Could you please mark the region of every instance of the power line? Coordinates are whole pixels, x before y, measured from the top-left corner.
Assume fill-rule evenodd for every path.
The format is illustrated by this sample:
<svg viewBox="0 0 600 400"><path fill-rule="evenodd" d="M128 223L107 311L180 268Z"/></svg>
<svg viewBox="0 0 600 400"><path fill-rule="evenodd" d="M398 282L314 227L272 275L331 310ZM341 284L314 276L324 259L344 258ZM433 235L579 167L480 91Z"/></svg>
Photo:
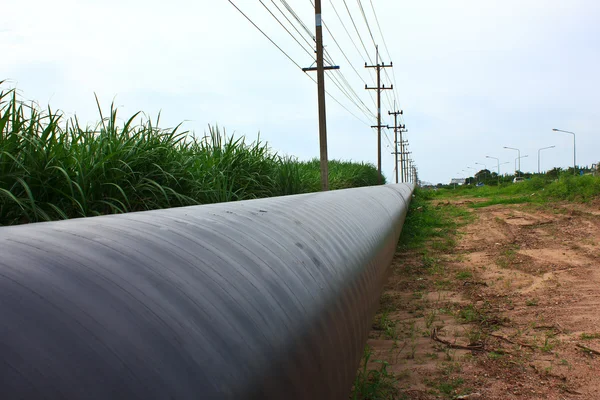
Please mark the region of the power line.
<svg viewBox="0 0 600 400"><path fill-rule="evenodd" d="M369 108L362 100L358 95L357 93L351 86L344 75L339 70L341 78L350 89L355 96L360 102L372 117L376 117L375 115Z"/></svg>
<svg viewBox="0 0 600 400"><path fill-rule="evenodd" d="M370 58L369 53L366 48L366 47L358 30L350 11L346 2L346 0L343 0L345 7L351 20L354 27L365 52L370 63L372 64L372 62Z"/></svg>
<svg viewBox="0 0 600 400"><path fill-rule="evenodd" d="M352 87L346 78L341 70L338 70L343 85L347 88L350 93L354 94L354 97L364 106L365 110L369 113L374 117L374 115L362 100L360 97ZM325 50L325 52L331 60L334 64L333 59L327 50ZM355 103L359 109L361 109L359 105ZM369 117L366 113L365 116ZM359 77L360 79L360 74ZM366 86L366 81L365 84Z"/></svg>
<svg viewBox="0 0 600 400"><path fill-rule="evenodd" d="M288 11L292 16L300 25L311 38L316 41L315 37L310 30L303 22L294 11L291 6L289 6L287 2L284 0L280 0L281 2Z"/></svg>
<svg viewBox="0 0 600 400"><path fill-rule="evenodd" d="M344 85L334 74L330 74L331 79L335 86L337 86L340 91L368 118L370 118L368 106L367 108L362 101L354 91L348 84ZM351 93L362 103L365 108L364 109L352 98ZM347 89L341 87L346 85ZM340 73L340 77L342 76ZM345 80L345 76L343 79Z"/></svg>
<svg viewBox="0 0 600 400"><path fill-rule="evenodd" d="M330 3L337 17L348 36L358 53L365 63L367 62L365 58L364 58L357 45L350 34L342 20L333 3L332 0L330 0Z"/></svg>
<svg viewBox="0 0 600 400"><path fill-rule="evenodd" d="M352 69L363 83L366 85L367 83L362 77L349 59L346 54L343 50L326 24L323 21L323 24L325 28L330 35L334 42L337 46L344 57L349 64ZM369 93L371 98L375 106L375 102L370 92Z"/></svg>
<svg viewBox="0 0 600 400"><path fill-rule="evenodd" d="M271 1L275 7L284 17L290 24L303 40L308 44L309 48L313 49L314 44L308 41L305 37L292 22L287 16L277 5L274 0L271 0ZM309 36L313 41L314 42L314 38L309 35Z"/></svg>
<svg viewBox="0 0 600 400"><path fill-rule="evenodd" d="M358 4L364 19L368 29L370 35L374 45L377 46L369 24L365 13L362 4L361 0L357 0Z"/></svg>
<svg viewBox="0 0 600 400"><path fill-rule="evenodd" d="M369 126L369 123L364 121L353 113L346 107L341 103L332 95L327 91L325 91L328 96L339 105L358 120L364 124L368 126ZM318 82L310 75L308 74L304 74L316 84Z"/></svg>
<svg viewBox="0 0 600 400"><path fill-rule="evenodd" d="M352 69L363 83L367 86L367 83L362 77L352 63L327 25L324 20L322 21L323 25L332 38L334 42ZM352 91L357 99L362 103L365 108L371 112L358 95L352 88L347 79L346 79L341 71L339 71L342 78L345 82L346 86ZM364 60L361 53L349 34L338 13L333 4L330 0L330 2L337 16L353 44L361 57ZM335 64L331 56L327 50L324 51L331 60L331 64ZM375 106L375 101L371 93L369 92L370 98ZM311 0L309 0L312 6L314 7L314 2Z"/></svg>
<svg viewBox="0 0 600 400"><path fill-rule="evenodd" d="M293 63L302 71L302 67L295 61L279 46L262 30L243 12L230 0L228 0L230 4L231 4L257 29L278 49Z"/></svg>
<svg viewBox="0 0 600 400"><path fill-rule="evenodd" d="M391 60L391 56L387 45L385 39L384 35L383 35L381 27L374 7L373 0L370 0L371 5L378 29L381 37L389 59Z"/></svg>
<svg viewBox="0 0 600 400"><path fill-rule="evenodd" d="M393 92L394 98L394 102L395 100L398 104L399 103L396 91L396 88ZM397 85L395 77L394 68L392 68L392 73L394 78L393 80L394 85L397 87ZM389 81L392 81L392 80L386 70L385 72L386 76Z"/></svg>
<svg viewBox="0 0 600 400"><path fill-rule="evenodd" d="M335 75L329 74L331 78L331 82L335 84L342 93L343 94L356 106L360 109L360 106L356 102L351 96L347 89L346 89L341 86L345 86L343 84L339 82L338 78Z"/></svg>
<svg viewBox="0 0 600 400"><path fill-rule="evenodd" d="M358 46L352 36L349 32L340 15L335 7L334 3L330 0L330 4L332 7L337 17L348 37L359 55L366 65L367 61L358 47ZM368 57L370 62L371 61L370 57L363 43L363 49L364 47L367 54L367 59ZM371 73L371 77L374 81L374 78L370 70L369 73ZM360 38L360 34L358 34L359 36L359 40ZM346 8L348 10L347 5ZM355 27L356 29L356 25L354 25Z"/></svg>
<svg viewBox="0 0 600 400"><path fill-rule="evenodd" d="M373 2L373 0L370 0L371 7L374 15L379 32L383 42L384 46L384 47L389 58L391 62L391 55L384 36L375 9ZM395 73L395 69L392 69L392 73L394 85L398 87ZM394 89L394 94L395 100L399 103L396 91ZM385 71L386 75L389 80L391 80L387 71Z"/></svg>
<svg viewBox="0 0 600 400"><path fill-rule="evenodd" d="M264 1L260 0L259 1L263 6L270 14L283 28L296 42L309 56L310 58L314 60L314 55L302 45L299 41L285 26L273 13L263 2Z"/></svg>

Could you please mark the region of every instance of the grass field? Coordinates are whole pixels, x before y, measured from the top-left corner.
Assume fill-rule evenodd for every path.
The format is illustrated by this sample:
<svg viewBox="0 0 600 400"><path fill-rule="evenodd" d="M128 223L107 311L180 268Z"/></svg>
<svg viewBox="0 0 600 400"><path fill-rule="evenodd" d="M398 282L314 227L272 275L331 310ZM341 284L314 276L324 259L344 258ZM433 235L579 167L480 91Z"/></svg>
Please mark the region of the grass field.
<svg viewBox="0 0 600 400"><path fill-rule="evenodd" d="M482 198L487 198L486 202L475 204L474 207L479 207L496 204L514 204L528 202L544 202L550 200L562 200L586 202L600 195L600 176L585 175L581 176L575 176L565 172L557 178L549 179L541 174L519 183L508 183L497 186L490 186L476 187L472 185L460 186L455 189L447 188L436 190L431 195L437 197L470 196Z"/></svg>
<svg viewBox="0 0 600 400"><path fill-rule="evenodd" d="M317 191L320 187L319 160L303 162L290 157L280 157L258 138L249 142L243 137L228 136L224 130L212 126L201 139L178 126L170 129L159 128L159 119L154 121L139 112L123 120L114 106L104 115L99 104L99 122L94 126L81 126L76 117L68 119L60 112L41 108L32 102L24 101L14 89L0 90L0 226L61 219L267 197ZM330 189L337 189L378 184L378 174L374 165L330 160Z"/></svg>

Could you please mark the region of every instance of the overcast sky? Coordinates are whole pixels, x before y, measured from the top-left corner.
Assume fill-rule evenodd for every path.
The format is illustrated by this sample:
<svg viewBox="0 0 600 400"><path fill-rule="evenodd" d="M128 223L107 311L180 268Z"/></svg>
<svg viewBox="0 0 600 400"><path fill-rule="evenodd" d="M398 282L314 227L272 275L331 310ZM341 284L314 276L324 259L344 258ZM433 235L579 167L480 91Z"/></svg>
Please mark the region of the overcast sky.
<svg viewBox="0 0 600 400"><path fill-rule="evenodd" d="M384 94L383 113L391 109L396 98L404 114L408 140L423 181L446 182L481 162L491 169L497 163L486 154L510 163L501 167L503 173L513 169L517 151L502 149L506 146L521 148L523 171L537 171L537 149L555 144L556 148L542 152L542 169L572 166L573 144L571 135L551 131L556 128L577 132L577 164L587 165L600 161L600 2L596 0L372 0L389 54L380 35L369 0L361 0L368 22L384 60L395 64L382 79L397 90ZM185 128L201 136L209 124L219 124L232 133L254 139L259 132L275 151L308 160L319 155L316 85L257 30L226 0L103 0L5 1L0 18L0 78L19 88L24 96L90 122L97 119L94 91L107 109L114 99L124 119L139 109L155 117L160 110L164 128L183 122ZM328 97L327 109L330 158L376 162L376 142L373 94L364 90L364 81L374 86L374 75L364 68L365 53L342 0L323 0L323 18L334 38L325 30L324 41L329 53L352 88L369 110L367 115L345 97L329 78L325 87L349 112ZM242 10L302 67L312 65L311 57L278 24L258 0L234 0ZM356 0L345 0L370 57L374 59L374 45ZM313 33L314 13L309 0L286 0ZM393 176L394 164L390 142L383 138L383 171L390 181ZM281 1L262 0L304 44L273 4L283 9ZM392 124L387 114L382 122Z"/></svg>

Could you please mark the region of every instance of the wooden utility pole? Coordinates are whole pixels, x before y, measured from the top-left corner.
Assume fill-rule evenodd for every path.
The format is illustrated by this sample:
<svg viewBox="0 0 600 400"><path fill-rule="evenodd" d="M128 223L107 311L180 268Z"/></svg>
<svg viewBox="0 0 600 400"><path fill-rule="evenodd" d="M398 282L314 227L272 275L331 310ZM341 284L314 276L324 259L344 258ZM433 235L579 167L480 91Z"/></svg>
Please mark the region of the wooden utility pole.
<svg viewBox="0 0 600 400"><path fill-rule="evenodd" d="M395 155L395 172L396 170L395 176L395 180L396 184L399 183L399 176L398 153L399 155L398 146L398 134L399 128L403 128L403 126L398 126L397 118L398 116L403 114L403 110L392 112L388 111L388 115L394 115L394 151L395 152L391 153Z"/></svg>
<svg viewBox="0 0 600 400"><path fill-rule="evenodd" d="M400 137L400 158L401 168L402 182L408 182L407 167L407 154L405 146L408 144L408 141L405 141L403 137L403 133L408 132L404 125L399 129Z"/></svg>
<svg viewBox="0 0 600 400"><path fill-rule="evenodd" d="M406 147L405 147L408 143L407 141L403 141L402 143L401 141L402 147L402 156L404 164L402 167L403 168L404 180L403 182L409 182L409 165L411 161L408 156L412 153L408 151L406 151Z"/></svg>
<svg viewBox="0 0 600 400"><path fill-rule="evenodd" d="M376 46L376 65L369 66L365 62L365 68L376 68L377 76L377 87L369 87L365 84L365 89L370 90L377 90L377 106L378 110L377 117L377 125L371 127L378 129L378 140L377 147L378 153L377 157L378 175L379 183L381 184L382 175L381 170L381 128L385 126L381 124L381 90L393 90L393 85L387 87L381 85L381 69L386 68L393 67L393 64L385 65L385 63L379 64L379 59L378 46Z"/></svg>
<svg viewBox="0 0 600 400"><path fill-rule="evenodd" d="M339 69L339 66L324 66L323 47L322 22L321 11L321 0L315 0L315 13L316 35L316 51L317 57L316 61L317 67L302 68L304 72L317 70L318 101L319 115L319 131L320 153L321 186L321 190L325 191L329 190L328 175L328 159L327 136L326 114L325 93L325 70L332 69Z"/></svg>

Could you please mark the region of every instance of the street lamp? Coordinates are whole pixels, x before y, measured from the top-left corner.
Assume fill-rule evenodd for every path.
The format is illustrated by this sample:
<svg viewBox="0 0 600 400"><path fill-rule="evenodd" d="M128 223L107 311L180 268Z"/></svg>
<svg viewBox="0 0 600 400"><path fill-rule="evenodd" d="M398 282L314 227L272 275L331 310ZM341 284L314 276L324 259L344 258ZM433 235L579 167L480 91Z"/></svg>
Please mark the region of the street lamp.
<svg viewBox="0 0 600 400"><path fill-rule="evenodd" d="M575 133L573 132L553 128L553 131L557 132L561 132L568 133L573 135L573 165L574 173L576 176L576 148Z"/></svg>
<svg viewBox="0 0 600 400"><path fill-rule="evenodd" d="M510 164L510 162L502 162L504 163L500 163L499 166L501 166L506 164Z"/></svg>
<svg viewBox="0 0 600 400"><path fill-rule="evenodd" d="M467 166L466 168L470 169L474 169L472 170L476 171L476 169L472 167Z"/></svg>
<svg viewBox="0 0 600 400"><path fill-rule="evenodd" d="M519 169L519 177L520 175L520 160L521 158L525 158L529 156L528 155L521 156L519 156L519 157L515 159L515 170L517 166L517 161L518 159Z"/></svg>
<svg viewBox="0 0 600 400"><path fill-rule="evenodd" d="M516 148L508 147L504 146L505 149L510 149L518 151L519 167L518 171L520 176L520 150ZM517 169L515 165L515 176L517 173Z"/></svg>
<svg viewBox="0 0 600 400"><path fill-rule="evenodd" d="M499 166L507 164L510 164L510 162L502 162L504 163L500 163Z"/></svg>
<svg viewBox="0 0 600 400"><path fill-rule="evenodd" d="M500 177L499 179L500 173L500 169L499 164L500 166L499 159L499 158L488 156L486 156L486 158L495 159L497 162L497 171L498 185L500 182Z"/></svg>
<svg viewBox="0 0 600 400"><path fill-rule="evenodd" d="M554 148L556 147L554 145L552 146L541 148L538 151L538 174L540 174L540 153L542 150Z"/></svg>

